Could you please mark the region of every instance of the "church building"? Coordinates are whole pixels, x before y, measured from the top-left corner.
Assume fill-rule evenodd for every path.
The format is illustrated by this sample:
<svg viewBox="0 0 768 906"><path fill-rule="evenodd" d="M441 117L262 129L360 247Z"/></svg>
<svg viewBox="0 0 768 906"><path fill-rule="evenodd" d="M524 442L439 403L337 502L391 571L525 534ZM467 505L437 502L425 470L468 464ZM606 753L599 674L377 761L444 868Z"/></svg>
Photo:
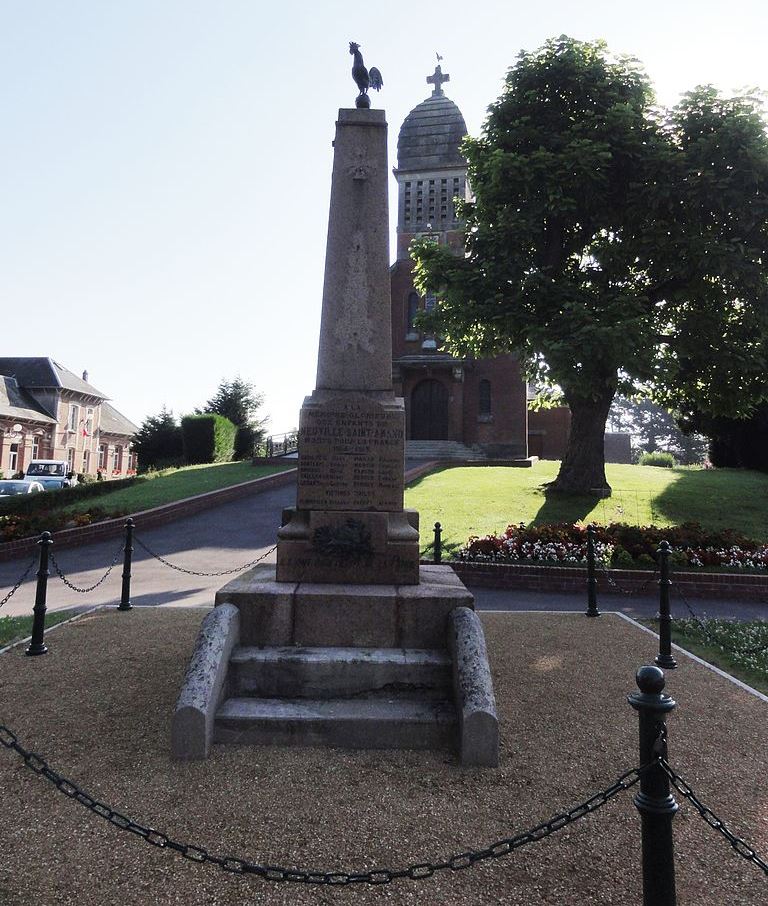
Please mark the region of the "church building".
<svg viewBox="0 0 768 906"><path fill-rule="evenodd" d="M421 297L414 287L408 248L415 238L427 237L463 255L463 223L457 217L453 199L470 199L472 190L467 181L467 164L458 147L468 131L460 109L446 96L442 86L451 78L438 65L426 81L433 86L432 94L409 113L399 130L395 176L398 184L397 257L391 269L393 380L396 394L405 398L407 456L453 459L523 459L530 457L561 460L567 447L571 415L565 406L529 412L528 388L517 359L512 354L483 359L454 357L440 348L440 339L420 332L415 325L416 313L435 304L434 296ZM631 462L630 436L619 433L606 435L605 455L608 462Z"/></svg>
<svg viewBox="0 0 768 906"><path fill-rule="evenodd" d="M398 185L397 254L391 269L393 372L395 393L405 399L409 455L416 455L421 451L451 456L473 455L494 458L525 458L528 454L527 387L516 358L510 354L487 359L457 358L440 349L439 339L419 331L414 323L417 312L434 304L433 296L421 297L414 288L408 248L413 240L425 236L462 254L463 248L462 222L457 217L453 199L470 197L466 163L458 147L468 130L460 110L444 93L443 86L450 78L439 65L427 80L433 87L432 94L409 113L400 129L397 147L397 166L394 172Z"/></svg>

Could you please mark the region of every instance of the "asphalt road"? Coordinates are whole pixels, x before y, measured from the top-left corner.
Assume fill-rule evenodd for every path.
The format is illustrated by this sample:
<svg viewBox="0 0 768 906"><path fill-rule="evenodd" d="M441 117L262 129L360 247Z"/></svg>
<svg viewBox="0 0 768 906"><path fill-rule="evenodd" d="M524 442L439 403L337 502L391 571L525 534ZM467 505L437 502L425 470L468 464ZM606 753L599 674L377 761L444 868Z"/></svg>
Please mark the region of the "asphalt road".
<svg viewBox="0 0 768 906"><path fill-rule="evenodd" d="M228 576L196 576L168 566L146 552L141 544L179 568L208 574L232 569L232 576L245 570L250 562L263 555L265 563L275 562L274 548L282 507L295 504L295 484L231 502L157 528L137 531L132 572L131 599L134 606L211 606L217 589L228 581ZM106 604L116 605L120 600L122 564L120 538L110 540L77 548L53 549L56 562L64 575L76 586L89 587L99 580L117 555L117 561L110 575L97 589L82 595L65 586L52 566L47 603L50 610ZM500 611L583 611L586 607L586 595L579 595L473 588L478 609ZM740 619L768 618L768 605L731 599L718 601L690 598L689 602L698 616ZM659 600L652 596L627 596L598 593L598 607L605 611L620 611L638 619L655 616ZM28 578L0 612L4 616L30 613L35 600L34 567ZM26 557L0 564L0 601L31 561ZM690 614L673 584L671 605L673 616L682 617Z"/></svg>

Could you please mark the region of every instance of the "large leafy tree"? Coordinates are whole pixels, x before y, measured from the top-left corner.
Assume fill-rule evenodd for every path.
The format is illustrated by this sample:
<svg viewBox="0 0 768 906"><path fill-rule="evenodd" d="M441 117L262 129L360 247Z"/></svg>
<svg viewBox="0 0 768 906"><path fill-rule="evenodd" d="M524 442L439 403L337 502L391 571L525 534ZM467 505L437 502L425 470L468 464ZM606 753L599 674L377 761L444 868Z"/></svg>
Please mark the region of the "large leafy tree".
<svg viewBox="0 0 768 906"><path fill-rule="evenodd" d="M629 394L639 381L654 387L658 400L672 407L748 413L764 384L759 378L766 365L766 253L768 249L768 148L764 123L755 104L745 99L723 100L710 88L697 89L665 116L654 108L650 83L635 60L611 58L603 42L585 43L562 36L533 53L523 53L508 74L502 96L491 106L481 137L464 142L475 199L461 207L466 224L464 257L427 241L415 244L413 251L418 286L439 295L431 320L449 349L461 354L486 355L509 351L521 353L532 377L558 385L573 415L569 445L552 490L610 493L604 470L603 436L606 417L617 389Z"/></svg>

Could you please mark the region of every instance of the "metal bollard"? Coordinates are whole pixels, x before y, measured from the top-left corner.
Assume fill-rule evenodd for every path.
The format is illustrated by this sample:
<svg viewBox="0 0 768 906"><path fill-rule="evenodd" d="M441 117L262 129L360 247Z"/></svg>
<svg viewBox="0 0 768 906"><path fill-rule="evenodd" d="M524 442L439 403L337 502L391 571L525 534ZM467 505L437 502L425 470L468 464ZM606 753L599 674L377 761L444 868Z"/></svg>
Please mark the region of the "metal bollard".
<svg viewBox="0 0 768 906"><path fill-rule="evenodd" d="M125 535L124 558L122 580L121 599L117 609L120 611L127 611L133 608L130 599L131 566L132 564L133 540L134 524L132 518L128 517L125 523Z"/></svg>
<svg viewBox="0 0 768 906"><path fill-rule="evenodd" d="M593 525L589 525L587 529L587 587L588 601L586 613L587 617L598 617L600 614L597 604L597 582L595 568L595 529Z"/></svg>
<svg viewBox="0 0 768 906"><path fill-rule="evenodd" d="M677 662L671 652L671 626L670 603L670 589L671 585L669 563L670 547L668 541L662 541L658 551L660 567L659 594L659 652L653 662L658 666L665 669L673 669L677 667Z"/></svg>
<svg viewBox="0 0 768 906"><path fill-rule="evenodd" d="M51 532L43 532L37 543L40 547L39 565L37 575L37 583L35 601L33 609L33 624L31 641L25 653L29 656L34 656L46 654L48 650L44 642L47 588L47 583L49 575L49 550L53 542Z"/></svg>
<svg viewBox="0 0 768 906"><path fill-rule="evenodd" d="M678 808L678 804L670 792L669 777L660 765L656 764L640 776L640 791L633 800L641 816L643 895L643 906L675 906L676 900L672 820ZM628 695L628 702L639 714L639 753L641 766L652 762L660 755L666 759L666 715L676 707L676 701L662 693L665 683L664 672L656 666L643 666L637 671L636 682L640 691Z"/></svg>
<svg viewBox="0 0 768 906"><path fill-rule="evenodd" d="M440 522L436 522L434 526L434 564L440 564L442 559L442 549L441 534L442 530Z"/></svg>

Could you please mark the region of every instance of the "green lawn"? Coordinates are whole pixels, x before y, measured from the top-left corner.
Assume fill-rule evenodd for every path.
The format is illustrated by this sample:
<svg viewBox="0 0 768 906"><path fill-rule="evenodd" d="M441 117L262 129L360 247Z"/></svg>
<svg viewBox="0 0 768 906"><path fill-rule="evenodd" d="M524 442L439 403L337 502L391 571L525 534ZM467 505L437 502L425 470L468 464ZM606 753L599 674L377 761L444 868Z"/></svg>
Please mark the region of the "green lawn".
<svg viewBox="0 0 768 906"><path fill-rule="evenodd" d="M0 648L13 642L30 636L32 631L33 616L16 616L14 617L0 617ZM46 629L73 617L73 612L65 610L46 613Z"/></svg>
<svg viewBox="0 0 768 906"><path fill-rule="evenodd" d="M438 520L443 528L443 540L449 548L463 544L470 535L482 535L503 530L511 523L542 524L561 522L623 522L641 525L669 526L693 520L711 529L731 528L758 540L768 540L768 474L751 471L681 467L672 469L630 465L606 465L606 473L614 495L610 498L545 496L543 484L555 478L560 462L540 461L531 468L487 467L449 468L414 481L406 490L406 506L420 511L423 549L431 543L433 525Z"/></svg>
<svg viewBox="0 0 768 906"><path fill-rule="evenodd" d="M286 465L264 465L254 466L249 462L241 462L197 465L180 468L137 483L109 494L77 502L62 509L69 514L85 513L95 508L128 513L136 512L279 472L295 467L295 461L288 461Z"/></svg>
<svg viewBox="0 0 768 906"><path fill-rule="evenodd" d="M743 622L723 620L709 620L703 626L693 619L674 620L672 627L672 641L758 690L768 694L768 621L753 621ZM658 620L643 621L658 633Z"/></svg>

